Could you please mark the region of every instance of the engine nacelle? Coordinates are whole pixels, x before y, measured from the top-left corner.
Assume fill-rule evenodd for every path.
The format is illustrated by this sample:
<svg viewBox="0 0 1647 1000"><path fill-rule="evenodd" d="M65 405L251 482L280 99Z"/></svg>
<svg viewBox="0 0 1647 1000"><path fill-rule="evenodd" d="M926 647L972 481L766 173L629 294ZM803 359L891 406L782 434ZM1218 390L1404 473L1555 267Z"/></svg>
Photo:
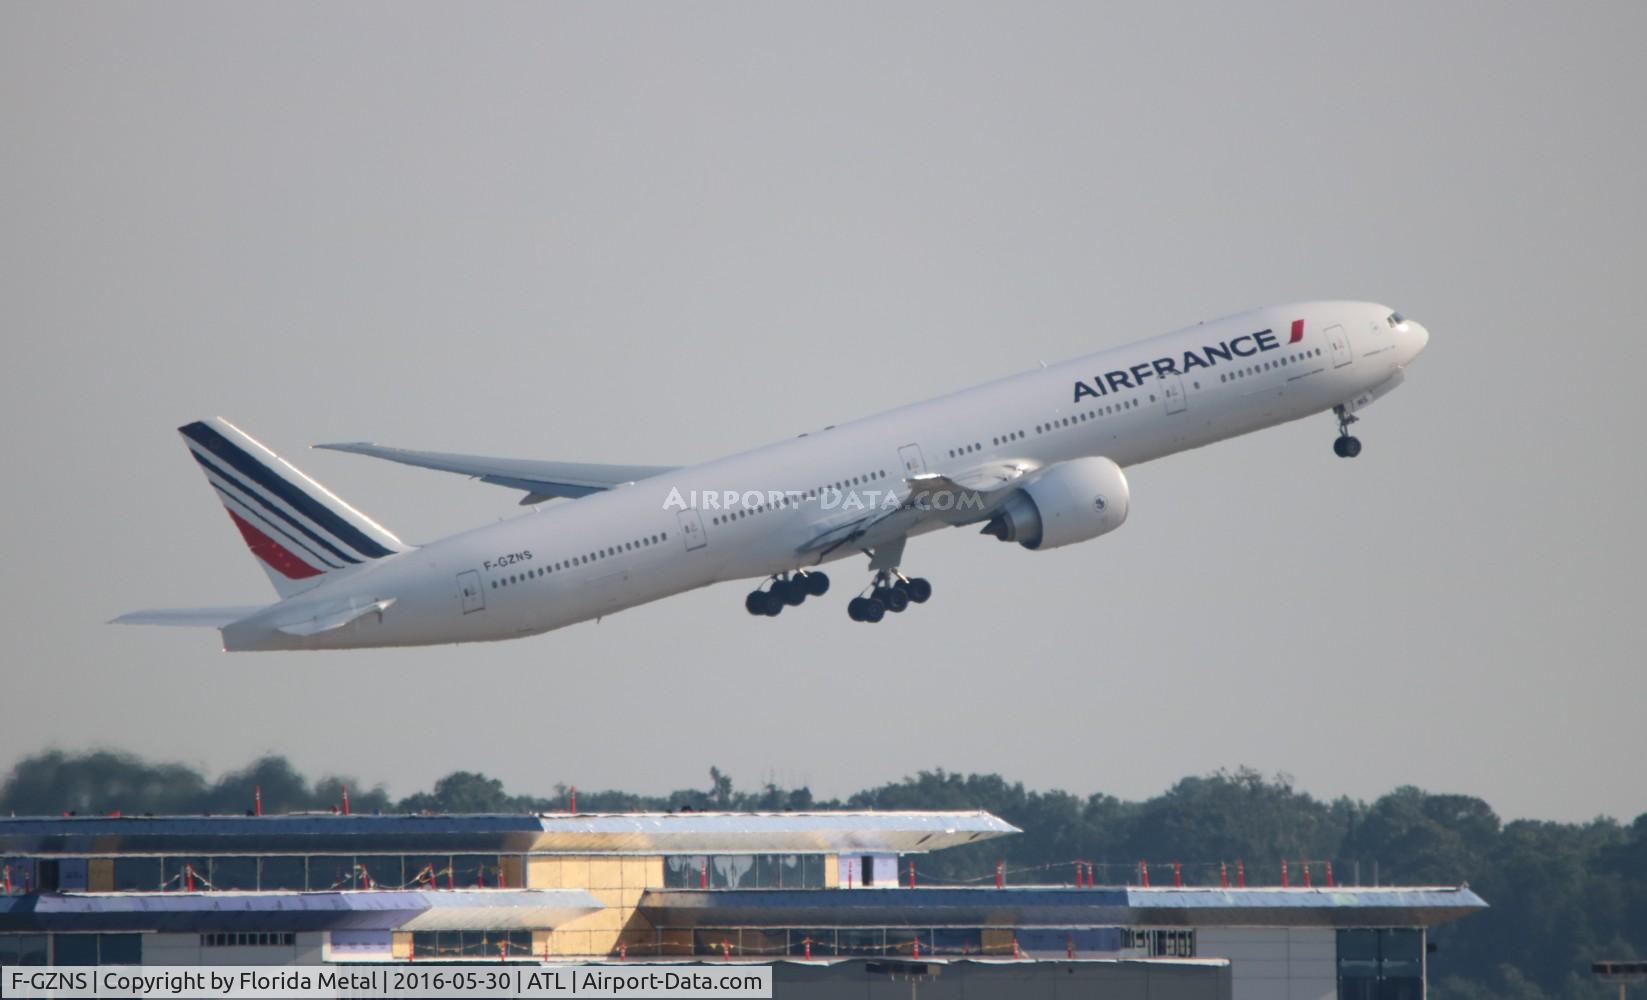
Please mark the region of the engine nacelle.
<svg viewBox="0 0 1647 1000"><path fill-rule="evenodd" d="M1010 496L981 531L1007 542L1016 542L1031 550L1050 549L1095 538L1119 527L1127 518L1131 493L1122 469L1107 457L1079 458L1051 466Z"/></svg>

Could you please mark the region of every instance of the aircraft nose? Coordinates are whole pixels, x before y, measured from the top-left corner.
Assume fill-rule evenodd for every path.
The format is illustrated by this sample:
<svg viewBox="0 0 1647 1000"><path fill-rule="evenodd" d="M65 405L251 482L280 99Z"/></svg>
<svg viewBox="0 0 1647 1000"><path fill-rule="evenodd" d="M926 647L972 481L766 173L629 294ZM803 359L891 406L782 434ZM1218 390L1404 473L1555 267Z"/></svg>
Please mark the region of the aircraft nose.
<svg viewBox="0 0 1647 1000"><path fill-rule="evenodd" d="M1411 324L1414 341L1414 347L1413 352L1414 356L1421 352L1426 348L1430 338L1429 332L1425 326L1415 322Z"/></svg>

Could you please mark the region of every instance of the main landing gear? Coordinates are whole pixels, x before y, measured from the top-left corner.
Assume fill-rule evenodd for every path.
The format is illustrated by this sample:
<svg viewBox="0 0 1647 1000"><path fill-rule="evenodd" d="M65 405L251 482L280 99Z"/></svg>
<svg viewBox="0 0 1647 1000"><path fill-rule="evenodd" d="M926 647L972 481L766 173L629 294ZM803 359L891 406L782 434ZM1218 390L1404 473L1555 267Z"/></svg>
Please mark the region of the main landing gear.
<svg viewBox="0 0 1647 1000"><path fill-rule="evenodd" d="M828 591L830 583L826 573L797 571L791 574L780 574L772 579L770 589L758 589L747 595L745 603L746 609L751 615L775 617L787 606L798 606L808 597L822 596Z"/></svg>
<svg viewBox="0 0 1647 1000"><path fill-rule="evenodd" d="M888 612L900 613L913 604L925 603L932 595L931 583L923 578L907 578L894 569L878 571L867 593L853 598L848 605L848 616L855 621L873 623L881 621Z"/></svg>
<svg viewBox="0 0 1647 1000"><path fill-rule="evenodd" d="M1362 445L1359 439L1349 433L1349 425L1357 422L1359 418L1348 412L1343 405L1334 407L1334 412L1337 417L1339 425L1339 436L1334 440L1333 451L1340 458L1355 458L1361 453Z"/></svg>

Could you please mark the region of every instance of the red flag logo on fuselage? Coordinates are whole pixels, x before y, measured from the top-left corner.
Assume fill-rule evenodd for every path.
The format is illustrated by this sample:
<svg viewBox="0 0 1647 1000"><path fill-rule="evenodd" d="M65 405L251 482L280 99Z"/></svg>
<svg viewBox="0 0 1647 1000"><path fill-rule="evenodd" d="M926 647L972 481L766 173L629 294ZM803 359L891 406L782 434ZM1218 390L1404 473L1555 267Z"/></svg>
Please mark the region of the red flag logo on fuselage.
<svg viewBox="0 0 1647 1000"><path fill-rule="evenodd" d="M1304 319L1295 319L1291 325L1290 338L1288 343L1292 344L1300 342L1303 336L1304 330Z"/></svg>

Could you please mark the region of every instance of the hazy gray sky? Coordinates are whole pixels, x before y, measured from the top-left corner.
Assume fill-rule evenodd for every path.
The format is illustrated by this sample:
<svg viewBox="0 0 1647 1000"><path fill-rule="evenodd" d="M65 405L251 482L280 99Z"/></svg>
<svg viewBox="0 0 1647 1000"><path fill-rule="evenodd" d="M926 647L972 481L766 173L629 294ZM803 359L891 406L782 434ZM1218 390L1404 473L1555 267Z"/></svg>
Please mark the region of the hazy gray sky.
<svg viewBox="0 0 1647 1000"><path fill-rule="evenodd" d="M1482 795L1505 815L1572 819L1647 811L1640 380L1647 363L1639 315L1647 215L1642 4L945 4L308 5L0 5L0 458L7 471L0 767L38 748L112 745L221 771L269 750L411 791L456 768L481 769L531 793L558 782L653 791L705 783L708 766L837 795L926 767L995 771L1037 785L1144 797L1183 775L1243 764L1292 773L1307 791L1373 797L1403 783ZM904 564L936 584L932 603L874 628L849 622L843 601L861 566L831 568L841 592L767 622L743 613L744 584L723 585L538 638L487 646L354 653L222 655L214 631L115 628L101 622L135 607L256 602L273 594L172 429L194 417L225 415L411 542L516 513L514 492L306 446L335 439L582 461L689 463L1256 305L1318 297L1367 297L1407 311L1434 335L1404 388L1367 411L1359 461L1335 459L1328 416L1132 469L1133 515L1123 531L1080 547L1035 554L960 530L916 540Z"/></svg>

